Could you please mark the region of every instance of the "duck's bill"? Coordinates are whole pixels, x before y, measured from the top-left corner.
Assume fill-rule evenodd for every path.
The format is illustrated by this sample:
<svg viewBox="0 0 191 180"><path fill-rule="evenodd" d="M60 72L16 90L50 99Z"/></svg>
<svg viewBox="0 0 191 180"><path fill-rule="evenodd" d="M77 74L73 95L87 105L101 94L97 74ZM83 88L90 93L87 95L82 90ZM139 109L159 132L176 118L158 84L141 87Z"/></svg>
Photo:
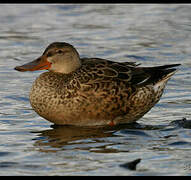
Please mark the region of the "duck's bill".
<svg viewBox="0 0 191 180"><path fill-rule="evenodd" d="M50 68L51 64L51 63L46 60L47 59L42 56L37 59L31 62L25 64L21 66L16 66L14 69L18 71L24 72L25 71L33 71L42 70L46 70Z"/></svg>

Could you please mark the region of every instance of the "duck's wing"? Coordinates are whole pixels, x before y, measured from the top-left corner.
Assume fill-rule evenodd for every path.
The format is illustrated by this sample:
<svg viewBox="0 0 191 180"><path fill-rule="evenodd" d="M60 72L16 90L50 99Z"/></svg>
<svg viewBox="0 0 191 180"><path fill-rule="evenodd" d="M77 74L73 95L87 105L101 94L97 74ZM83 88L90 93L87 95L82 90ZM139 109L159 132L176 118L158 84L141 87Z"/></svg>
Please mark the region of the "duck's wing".
<svg viewBox="0 0 191 180"><path fill-rule="evenodd" d="M98 58L83 58L82 60L81 58L82 64L82 69L88 73L96 77L97 77L97 81L99 79L103 81L104 80L119 80L128 82L131 78L131 74L132 70L130 70L138 65L134 62L127 62L121 63L107 60Z"/></svg>
<svg viewBox="0 0 191 180"><path fill-rule="evenodd" d="M173 67L176 67L182 64L172 64L168 65L159 66L151 67L138 67L133 69L135 70L132 70L131 83L138 86L144 86L149 84L153 84L153 85L162 80L169 79L177 70L177 69Z"/></svg>
<svg viewBox="0 0 191 180"><path fill-rule="evenodd" d="M138 67L139 64L138 64L134 62L125 62L123 63L119 62L115 62L103 59L97 58L85 58L83 59L82 60L82 69L88 73L91 77L94 77L90 80L94 80L94 82L101 81L124 81L129 84L132 85L136 86L140 86L157 82L158 81L169 74L170 73L175 71L176 69L171 67L175 67L181 64L176 64L160 66L152 67Z"/></svg>

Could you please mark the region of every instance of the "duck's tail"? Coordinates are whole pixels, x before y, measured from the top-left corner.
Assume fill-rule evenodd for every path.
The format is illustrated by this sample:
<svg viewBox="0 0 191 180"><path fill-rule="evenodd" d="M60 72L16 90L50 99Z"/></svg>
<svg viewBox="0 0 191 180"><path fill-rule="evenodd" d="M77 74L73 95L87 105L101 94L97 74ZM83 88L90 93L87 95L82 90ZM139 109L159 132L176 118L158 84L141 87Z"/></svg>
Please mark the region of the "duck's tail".
<svg viewBox="0 0 191 180"><path fill-rule="evenodd" d="M166 65L153 67L149 67L145 69L145 72L150 74L153 82L165 81L169 80L169 78L177 72L177 69L173 67L181 66L180 65L182 64L172 64L170 65Z"/></svg>
<svg viewBox="0 0 191 180"><path fill-rule="evenodd" d="M147 70L150 74L150 81L152 81L154 90L155 90L155 92L159 91L159 90L164 88L166 83L167 83L167 82L171 77L172 76L177 72L177 69L172 67L175 67L181 65L179 64L171 64L173 65L168 65L153 67L147 69L146 72Z"/></svg>
<svg viewBox="0 0 191 180"><path fill-rule="evenodd" d="M131 81L136 84L140 86L149 85L147 84L152 84L154 85L160 82L162 83L162 82L164 83L168 81L172 75L176 73L177 69L173 67L176 67L180 65L181 64L170 64L172 65L167 65L151 67L137 67L136 70L135 70Z"/></svg>

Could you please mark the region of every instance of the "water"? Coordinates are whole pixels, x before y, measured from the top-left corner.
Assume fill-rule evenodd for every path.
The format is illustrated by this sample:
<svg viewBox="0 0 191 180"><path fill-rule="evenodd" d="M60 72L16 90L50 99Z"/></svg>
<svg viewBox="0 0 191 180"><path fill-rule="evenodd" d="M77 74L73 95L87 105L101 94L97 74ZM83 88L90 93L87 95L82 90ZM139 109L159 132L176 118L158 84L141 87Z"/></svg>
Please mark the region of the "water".
<svg viewBox="0 0 191 180"><path fill-rule="evenodd" d="M44 4L0 4L0 11L0 129L0 175L142 175L191 175L191 135L190 126L180 126L172 121L184 118L190 120L191 110L191 76L190 71L191 65L190 61L191 57L191 5L167 4L153 5L123 4L119 5L111 4L82 4L60 4L56 5ZM99 57L121 62L128 61L135 61L145 66L151 66L175 63L183 64L169 82L161 100L151 111L138 121L139 125L135 125L112 128L98 128L56 127L36 114L31 108L28 96L32 82L43 72L16 72L13 68L37 58L49 44L55 41L63 41L73 44L78 50L82 57ZM139 158L142 160L134 171L122 167L121 165Z"/></svg>

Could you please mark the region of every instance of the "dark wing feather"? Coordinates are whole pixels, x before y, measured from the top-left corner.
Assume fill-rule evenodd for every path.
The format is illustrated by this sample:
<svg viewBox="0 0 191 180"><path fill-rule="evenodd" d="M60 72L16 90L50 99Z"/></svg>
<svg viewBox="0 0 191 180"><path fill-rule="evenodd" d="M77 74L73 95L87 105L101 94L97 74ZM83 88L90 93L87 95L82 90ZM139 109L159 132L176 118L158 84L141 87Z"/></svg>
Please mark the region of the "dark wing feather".
<svg viewBox="0 0 191 180"><path fill-rule="evenodd" d="M165 76L171 72L175 70L176 69L169 69L177 66L181 64L177 64L167 65L162 66L150 67L136 67L140 64L137 64L133 62L125 62L123 63L119 62L115 62L103 59L97 58L83 58L82 60L81 58L83 70L90 74L94 74L94 80L97 81L112 80L120 81L124 81L131 85L138 86L142 86L147 84L154 83L158 81Z"/></svg>
<svg viewBox="0 0 191 180"><path fill-rule="evenodd" d="M104 78L105 80L109 78L117 79L121 81L130 81L131 75L131 69L137 66L136 63L132 62L130 62L120 63L107 60L98 58L83 58L82 61L82 65L85 71L86 70L87 70L97 74L99 78Z"/></svg>
<svg viewBox="0 0 191 180"><path fill-rule="evenodd" d="M132 84L136 84L140 86L143 86L149 84L154 84L159 81L168 76L168 74L172 73L172 72L176 71L176 68L171 68L174 67L181 65L179 64L170 64L172 65L167 65L151 67L138 67L133 70L135 71L132 71L132 75L131 82Z"/></svg>

